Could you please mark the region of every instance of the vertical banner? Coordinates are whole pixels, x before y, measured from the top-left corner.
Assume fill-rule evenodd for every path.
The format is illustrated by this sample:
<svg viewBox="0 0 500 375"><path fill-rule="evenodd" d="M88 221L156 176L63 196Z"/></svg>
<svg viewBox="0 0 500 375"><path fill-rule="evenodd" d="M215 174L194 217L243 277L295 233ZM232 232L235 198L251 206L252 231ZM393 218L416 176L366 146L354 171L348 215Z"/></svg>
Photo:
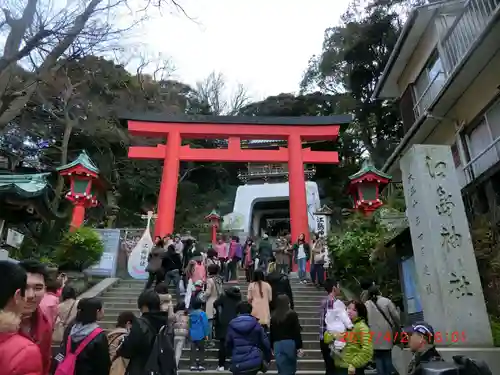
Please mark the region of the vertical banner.
<svg viewBox="0 0 500 375"><path fill-rule="evenodd" d="M151 250L154 245L150 230L150 224L153 216L152 213L148 213L147 224L146 228L137 244L131 252L128 260L127 267L129 275L133 278L140 280L144 280L148 278L148 273L146 269L148 261L148 256Z"/></svg>
<svg viewBox="0 0 500 375"><path fill-rule="evenodd" d="M329 216L327 215L315 214L316 224L316 233L321 237L326 237L328 236L329 226Z"/></svg>

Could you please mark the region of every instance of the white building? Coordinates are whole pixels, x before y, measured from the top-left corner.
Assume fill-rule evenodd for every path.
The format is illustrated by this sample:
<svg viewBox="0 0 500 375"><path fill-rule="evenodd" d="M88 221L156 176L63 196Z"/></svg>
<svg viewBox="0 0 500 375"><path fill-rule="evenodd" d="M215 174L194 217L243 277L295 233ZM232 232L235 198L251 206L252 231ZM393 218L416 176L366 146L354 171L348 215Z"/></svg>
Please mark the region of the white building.
<svg viewBox="0 0 500 375"><path fill-rule="evenodd" d="M467 209L469 215L486 212L499 205L496 197L500 195L500 24L500 0L471 0L467 1L435 1L412 10L375 91L375 97L385 99L400 98L401 113L404 125L404 138L382 169L393 176L393 181L400 181L399 158L414 144L438 144L451 146L458 175Z"/></svg>
<svg viewBox="0 0 500 375"><path fill-rule="evenodd" d="M276 236L283 233L290 233L289 189L287 164L272 164L248 163L246 170L240 172L239 179L246 184L238 187L234 204L233 213L224 218L223 229L228 229L259 238L264 232L271 236ZM317 184L312 181L306 181L306 190L309 227L310 231L316 231L316 220L314 214L320 207L320 198ZM247 147L252 148L276 148L284 144L280 141L249 141ZM304 172L307 179L313 178L316 169L312 166L305 166Z"/></svg>

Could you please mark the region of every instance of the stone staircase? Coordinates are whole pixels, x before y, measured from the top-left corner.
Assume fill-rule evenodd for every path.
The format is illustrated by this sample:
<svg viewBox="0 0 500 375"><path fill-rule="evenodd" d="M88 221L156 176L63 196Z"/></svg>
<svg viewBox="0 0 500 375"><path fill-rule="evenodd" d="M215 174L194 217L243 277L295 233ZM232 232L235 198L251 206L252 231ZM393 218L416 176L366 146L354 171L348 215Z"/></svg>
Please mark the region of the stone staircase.
<svg viewBox="0 0 500 375"><path fill-rule="evenodd" d="M305 355L299 359L298 368L298 374L309 375L324 374L324 364L319 347L319 341L318 328L319 324L318 311L321 299L325 296L325 291L316 289L313 285L303 285L292 279L292 286L296 311L298 313L303 330L302 334ZM111 330L115 325L118 314L123 311L130 311L137 312L137 297L143 289L145 282L133 280L121 280L115 287L107 291L100 297L104 304L105 321L100 322L102 328ZM216 345L215 349L206 349L206 373L216 374L218 349ZM179 374L189 374L189 348L185 348L179 367ZM241 277L238 284L241 288L242 294L246 298L248 284ZM273 361L267 374L277 374L275 362Z"/></svg>

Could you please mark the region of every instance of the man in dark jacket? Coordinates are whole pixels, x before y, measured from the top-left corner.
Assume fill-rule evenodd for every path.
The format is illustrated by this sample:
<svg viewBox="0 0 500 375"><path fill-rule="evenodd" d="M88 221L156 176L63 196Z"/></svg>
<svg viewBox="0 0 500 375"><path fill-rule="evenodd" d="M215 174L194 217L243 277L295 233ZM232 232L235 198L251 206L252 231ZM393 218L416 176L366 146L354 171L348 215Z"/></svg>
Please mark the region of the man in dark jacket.
<svg viewBox="0 0 500 375"><path fill-rule="evenodd" d="M173 281L176 292L176 296L177 302L181 302L181 295L179 287L180 280L181 276L182 262L180 255L176 250L175 246L176 245L172 244L168 246L167 251L164 256L162 262L162 267L165 274L165 285L168 287L171 281Z"/></svg>
<svg viewBox="0 0 500 375"><path fill-rule="evenodd" d="M162 282L165 276L164 272L162 268L162 262L165 252L165 250L161 247L155 246L151 251L148 256L148 264L146 269L149 274L148 280L145 286L145 290L151 288L155 280L157 285Z"/></svg>
<svg viewBox="0 0 500 375"><path fill-rule="evenodd" d="M264 234L259 244L258 254L259 262L259 268L261 268L265 273L267 270L268 264L270 259L273 255L273 250L272 245L267 234Z"/></svg>
<svg viewBox="0 0 500 375"><path fill-rule="evenodd" d="M228 327L230 322L237 317L237 305L242 301L242 296L239 287L235 286L231 286L214 302L215 316L215 336L219 341L218 370L220 371L224 371L226 356L226 348L225 341Z"/></svg>
<svg viewBox="0 0 500 375"><path fill-rule="evenodd" d="M232 353L231 373L236 374L256 374L262 369L263 365L271 360L272 354L269 340L263 328L255 317L251 316L252 307L250 303L246 302L241 302L238 306L238 316L230 322L227 333L226 340L226 347L227 351Z"/></svg>
<svg viewBox="0 0 500 375"><path fill-rule="evenodd" d="M143 375L145 367L153 347L157 335L162 326L167 325L167 317L166 312L160 311L160 299L157 293L152 290L145 290L138 298L138 307L141 312L141 317L134 319L129 335L125 339L120 347L117 351L117 357L122 357L130 360L127 369L126 375Z"/></svg>
<svg viewBox="0 0 500 375"><path fill-rule="evenodd" d="M273 312L278 295L285 294L287 295L290 301L290 308L294 310L294 302L293 298L292 291L289 279L286 275L282 274L277 270L271 272L267 277L267 281L270 285L272 290L272 300L270 303L270 308Z"/></svg>
<svg viewBox="0 0 500 375"><path fill-rule="evenodd" d="M409 347L413 355L408 367L408 375L416 375L421 373L421 366L423 363L436 362L440 362L444 360L436 349L434 342L435 340L434 335L434 330L432 326L425 322L418 322L404 330L409 336Z"/></svg>

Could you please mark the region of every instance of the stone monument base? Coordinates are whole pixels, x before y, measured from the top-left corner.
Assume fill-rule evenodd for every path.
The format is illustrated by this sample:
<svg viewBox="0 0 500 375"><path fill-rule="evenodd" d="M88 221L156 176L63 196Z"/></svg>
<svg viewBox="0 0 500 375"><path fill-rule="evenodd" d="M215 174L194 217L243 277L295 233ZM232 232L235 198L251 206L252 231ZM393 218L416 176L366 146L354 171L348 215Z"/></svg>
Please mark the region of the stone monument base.
<svg viewBox="0 0 500 375"><path fill-rule="evenodd" d="M485 348L477 347L472 348L462 347L438 347L438 350L446 361L453 361L453 356L457 355L461 355L480 360L484 360L488 365L493 374L500 374L500 347L483 347ZM395 347L392 354L394 366L400 374L407 374L408 365L412 357L412 352L408 349L402 349Z"/></svg>

